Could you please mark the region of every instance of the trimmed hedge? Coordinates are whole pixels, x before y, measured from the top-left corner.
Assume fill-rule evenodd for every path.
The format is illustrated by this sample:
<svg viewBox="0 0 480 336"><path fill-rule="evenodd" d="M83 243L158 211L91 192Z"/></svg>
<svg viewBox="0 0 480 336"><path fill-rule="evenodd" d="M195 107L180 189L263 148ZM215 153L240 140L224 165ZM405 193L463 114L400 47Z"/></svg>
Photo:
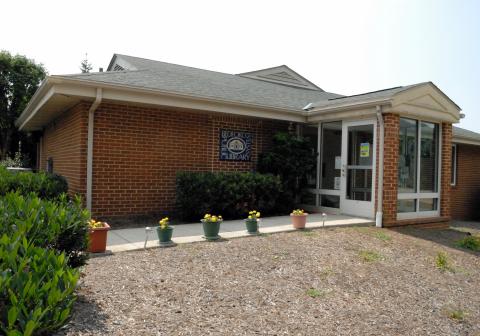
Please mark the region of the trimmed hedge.
<svg viewBox="0 0 480 336"><path fill-rule="evenodd" d="M177 174L176 183L176 200L177 212L180 218L184 220L197 220L203 217L205 213L216 213L220 214L225 218L240 218L245 217L249 210L254 209L258 210L265 214L269 214L275 211L277 197L281 191L282 185L280 178L269 174L262 174L246 172L181 172Z"/></svg>
<svg viewBox="0 0 480 336"><path fill-rule="evenodd" d="M27 195L33 193L41 198L52 199L56 199L62 194L68 192L68 184L65 178L59 175L40 172L36 173L30 172L13 172L9 171L4 167L0 167L0 196L12 192L16 191L23 195Z"/></svg>
<svg viewBox="0 0 480 336"><path fill-rule="evenodd" d="M65 253L70 266L77 267L85 264L87 257L86 252L88 245L88 221L90 217L88 210L82 209L80 198L77 198L73 201L68 201L65 195L59 197L57 201L52 201L41 199L33 194L27 196L23 196L18 193L10 193L0 198L0 237L4 234L10 236L18 233L37 246L56 250L56 251Z"/></svg>
<svg viewBox="0 0 480 336"><path fill-rule="evenodd" d="M55 251L37 247L26 239L20 232L9 235L4 234L0 239L0 330L2 334L15 336L20 335L49 335L64 324L70 316L72 306L75 300L74 292L80 273L67 265L67 259L63 253L58 255Z"/></svg>

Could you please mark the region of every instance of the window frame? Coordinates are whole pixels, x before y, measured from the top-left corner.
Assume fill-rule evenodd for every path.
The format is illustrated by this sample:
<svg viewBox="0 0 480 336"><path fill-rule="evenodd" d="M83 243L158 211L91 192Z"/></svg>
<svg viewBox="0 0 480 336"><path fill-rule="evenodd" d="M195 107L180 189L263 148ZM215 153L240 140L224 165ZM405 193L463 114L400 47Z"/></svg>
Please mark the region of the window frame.
<svg viewBox="0 0 480 336"><path fill-rule="evenodd" d="M417 136L416 143L417 141L416 156L416 179L415 192L406 192L402 193L397 191L397 220L406 219L424 218L440 216L440 208L441 200L440 202L441 188L441 174L442 138L442 124L437 122L433 122L429 120L405 118L401 117L403 119L415 120L417 123ZM438 134L437 139L438 143L437 150L437 185L436 192L420 192L421 158L421 123L423 122L432 123L438 126ZM408 212L398 213L398 200L403 200L406 199L415 199L415 212ZM437 210L429 211L420 211L420 199L433 199L437 199ZM397 175L397 186L398 184L398 173Z"/></svg>
<svg viewBox="0 0 480 336"><path fill-rule="evenodd" d="M457 184L457 167L458 149L457 144L452 144L452 155L451 159L453 164L453 170L451 171L451 175L450 182L451 186L456 186Z"/></svg>

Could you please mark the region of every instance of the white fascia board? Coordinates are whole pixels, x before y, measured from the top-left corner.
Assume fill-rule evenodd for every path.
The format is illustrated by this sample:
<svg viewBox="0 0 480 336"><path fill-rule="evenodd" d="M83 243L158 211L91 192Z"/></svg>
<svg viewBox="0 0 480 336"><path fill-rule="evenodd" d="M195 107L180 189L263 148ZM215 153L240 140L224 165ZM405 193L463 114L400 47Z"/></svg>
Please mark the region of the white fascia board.
<svg viewBox="0 0 480 336"><path fill-rule="evenodd" d="M334 105L336 106L316 107L308 112L308 116L310 117L323 114L335 112L340 111L356 110L371 107L375 107L378 105L384 105L392 103L390 99L378 99L374 100L356 102L352 102L343 104Z"/></svg>
<svg viewBox="0 0 480 336"><path fill-rule="evenodd" d="M457 137L454 136L452 139L452 143L455 144L463 144L480 146L480 141L478 140L469 139Z"/></svg>

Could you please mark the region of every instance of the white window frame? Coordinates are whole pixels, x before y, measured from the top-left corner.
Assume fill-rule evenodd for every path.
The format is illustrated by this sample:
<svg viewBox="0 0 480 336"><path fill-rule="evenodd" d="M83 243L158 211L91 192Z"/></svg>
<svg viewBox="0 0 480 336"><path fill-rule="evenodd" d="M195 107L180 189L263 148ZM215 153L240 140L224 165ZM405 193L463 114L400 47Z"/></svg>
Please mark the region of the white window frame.
<svg viewBox="0 0 480 336"><path fill-rule="evenodd" d="M450 173L452 174L451 177L450 182L451 180L451 186L456 186L457 182L457 165L458 149L457 144L452 144L452 149L454 149L454 154L451 159L453 162L453 171ZM453 181L452 183L452 179L453 177Z"/></svg>
<svg viewBox="0 0 480 336"><path fill-rule="evenodd" d="M397 213L397 220L406 219L424 218L440 216L440 205L441 185L442 139L442 123L437 123L427 120L404 118L405 119L415 120L417 123L417 158L416 162L417 166L416 173L416 192L412 193L397 193L397 200L411 199L415 199L415 212L411 212ZM437 192L420 192L421 144L421 122L433 123L438 125L438 143L437 166ZM431 199L433 198L437 199L437 210L431 211L420 211L420 199ZM397 185L398 183L398 176L397 178Z"/></svg>

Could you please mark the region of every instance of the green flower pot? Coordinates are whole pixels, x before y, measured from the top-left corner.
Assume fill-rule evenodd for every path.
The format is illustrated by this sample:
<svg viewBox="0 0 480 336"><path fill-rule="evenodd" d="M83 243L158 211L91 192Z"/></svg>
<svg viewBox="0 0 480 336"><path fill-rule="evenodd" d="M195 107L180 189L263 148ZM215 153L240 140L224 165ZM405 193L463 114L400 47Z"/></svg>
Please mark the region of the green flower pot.
<svg viewBox="0 0 480 336"><path fill-rule="evenodd" d="M246 219L245 222L248 234L257 234L258 232L258 220L252 220Z"/></svg>
<svg viewBox="0 0 480 336"><path fill-rule="evenodd" d="M209 222L202 220L203 229L205 238L208 240L217 240L220 238L219 233L221 221L213 222Z"/></svg>
<svg viewBox="0 0 480 336"><path fill-rule="evenodd" d="M170 226L165 229L161 229L160 227L157 227L157 233L159 240L160 244L165 243L170 243L171 241L173 231L173 227L170 227Z"/></svg>

